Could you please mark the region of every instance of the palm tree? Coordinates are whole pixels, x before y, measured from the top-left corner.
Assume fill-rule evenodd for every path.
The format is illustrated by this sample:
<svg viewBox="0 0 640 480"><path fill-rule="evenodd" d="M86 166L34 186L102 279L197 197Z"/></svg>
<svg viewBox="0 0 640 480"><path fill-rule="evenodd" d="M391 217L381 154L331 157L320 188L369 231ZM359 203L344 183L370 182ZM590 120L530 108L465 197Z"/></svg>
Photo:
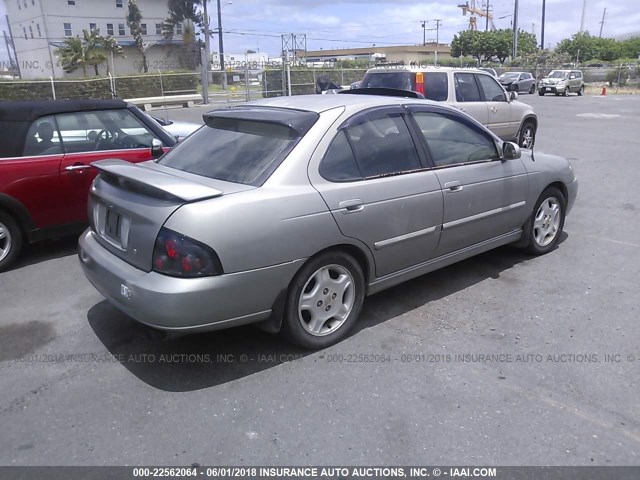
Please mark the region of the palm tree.
<svg viewBox="0 0 640 480"><path fill-rule="evenodd" d="M146 51L146 46L143 40L142 35L141 21L143 17L139 8L135 2L135 0L128 0L127 23L138 49L142 55L143 67L144 73L148 73L148 68L145 51Z"/></svg>
<svg viewBox="0 0 640 480"><path fill-rule="evenodd" d="M172 39L177 33L177 25L183 26L181 37L182 44L181 48L182 52L179 58L182 67L193 70L199 61L198 49L197 45L196 36L198 32L203 30L203 18L199 8L203 5L203 0L167 0L169 16L163 21L163 34L166 39Z"/></svg>
<svg viewBox="0 0 640 480"><path fill-rule="evenodd" d="M59 58L62 66L65 72L71 73L82 67L84 77L86 77L86 67L93 67L95 75L99 75L99 66L107 60L106 53L111 52L122 55L122 48L113 37L102 37L99 32L99 29L94 29L90 31L84 30L82 37L78 36L65 39L63 46L57 49L55 53Z"/></svg>

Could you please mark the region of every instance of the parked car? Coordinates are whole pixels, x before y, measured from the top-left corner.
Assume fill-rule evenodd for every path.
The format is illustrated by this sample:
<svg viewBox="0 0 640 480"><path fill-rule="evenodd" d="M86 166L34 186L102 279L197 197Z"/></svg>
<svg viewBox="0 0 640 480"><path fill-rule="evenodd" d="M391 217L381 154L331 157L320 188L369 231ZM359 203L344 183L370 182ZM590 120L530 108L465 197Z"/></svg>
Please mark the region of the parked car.
<svg viewBox="0 0 640 480"><path fill-rule="evenodd" d="M202 126L202 125L192 122L179 121L164 119L155 115L149 115L152 119L158 123L178 141L182 140Z"/></svg>
<svg viewBox="0 0 640 480"><path fill-rule="evenodd" d="M518 101L516 92L506 93L504 89L492 75L478 69L438 68L433 67L423 68L401 67L393 68L386 67L369 69L362 80L361 88L391 88L415 91L421 93L428 99L447 103L470 115L504 140L517 142L522 148L531 148L534 144L538 123L538 119L532 107Z"/></svg>
<svg viewBox="0 0 640 480"><path fill-rule="evenodd" d="M484 67L479 67L478 69L486 72L493 76L494 78L498 78L498 76L496 70L492 68Z"/></svg>
<svg viewBox="0 0 640 480"><path fill-rule="evenodd" d="M207 113L203 127L158 160L135 164L113 159L93 163L100 172L90 192L90 226L79 239L79 258L87 279L116 307L141 323L163 330L193 332L259 322L270 332L282 331L292 341L307 348L322 348L345 338L359 317L365 296L487 250L514 242L534 254L543 254L557 247L566 215L575 203L578 185L568 160L560 157L521 151L517 144L504 142L469 116L452 107L422 99L345 93L336 95L312 95L266 99Z"/></svg>
<svg viewBox="0 0 640 480"><path fill-rule="evenodd" d="M497 78L506 91L525 92L532 94L536 92L536 79L528 72L505 72Z"/></svg>
<svg viewBox="0 0 640 480"><path fill-rule="evenodd" d="M538 92L540 96L550 93L567 96L572 92L576 93L580 96L582 96L584 92L584 78L582 72L579 70L553 70L545 77L541 81L538 86Z"/></svg>
<svg viewBox="0 0 640 480"><path fill-rule="evenodd" d="M62 100L47 101L0 102L0 129L4 138L0 144L0 271L6 269L18 256L24 242L29 242L81 230L87 223L87 199L89 188L98 171L90 165L94 161L109 158L118 158L132 163L153 159L153 149L158 156L175 144L175 139L135 106L116 100Z"/></svg>

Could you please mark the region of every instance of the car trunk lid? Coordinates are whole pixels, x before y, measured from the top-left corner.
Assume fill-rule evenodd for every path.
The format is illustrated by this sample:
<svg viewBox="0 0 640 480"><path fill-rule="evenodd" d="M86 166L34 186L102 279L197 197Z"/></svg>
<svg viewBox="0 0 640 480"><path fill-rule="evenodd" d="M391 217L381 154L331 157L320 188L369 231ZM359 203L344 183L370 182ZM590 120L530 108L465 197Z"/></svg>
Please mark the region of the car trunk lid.
<svg viewBox="0 0 640 480"><path fill-rule="evenodd" d="M154 244L160 230L168 218L184 204L219 197L255 187L203 178L184 172L150 162L134 164L120 160L105 160L92 163L100 172L91 188L89 196L89 218L91 227L100 243L113 254L140 269L149 272L152 268L152 259Z"/></svg>

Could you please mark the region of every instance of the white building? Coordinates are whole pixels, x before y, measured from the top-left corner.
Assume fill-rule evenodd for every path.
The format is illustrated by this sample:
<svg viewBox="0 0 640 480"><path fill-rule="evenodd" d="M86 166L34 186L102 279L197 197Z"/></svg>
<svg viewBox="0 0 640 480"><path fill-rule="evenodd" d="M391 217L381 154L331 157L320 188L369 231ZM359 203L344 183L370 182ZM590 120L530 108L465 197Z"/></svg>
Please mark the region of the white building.
<svg viewBox="0 0 640 480"><path fill-rule="evenodd" d="M117 75L137 73L143 70L142 56L136 47L126 22L127 8L127 0L5 0L9 21L9 27L14 43L20 71L22 79L72 77L82 76L82 69L70 74L65 74L54 52L63 44L65 38L77 36L82 37L83 31L97 28L103 36L113 36L123 48L126 59L115 55L113 66L108 59L110 71ZM164 39L161 32L163 20L168 14L166 0L136 0L143 17L141 23L143 36L147 49L145 53L149 72L181 69L193 64L186 61L182 45L182 29L178 27L174 39L168 40ZM107 64L100 66L100 74L105 76ZM91 75L93 71L87 71L87 75Z"/></svg>

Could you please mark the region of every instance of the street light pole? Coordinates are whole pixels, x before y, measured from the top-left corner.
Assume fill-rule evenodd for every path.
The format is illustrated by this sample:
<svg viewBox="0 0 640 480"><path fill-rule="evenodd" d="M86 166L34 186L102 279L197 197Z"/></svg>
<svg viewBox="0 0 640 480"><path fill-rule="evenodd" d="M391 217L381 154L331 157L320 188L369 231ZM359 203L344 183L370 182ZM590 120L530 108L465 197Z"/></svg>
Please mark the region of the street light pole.
<svg viewBox="0 0 640 480"><path fill-rule="evenodd" d="M225 91L227 87L227 81L224 60L224 52L223 39L222 28L221 9L221 5L220 0L217 0L217 9L218 27L219 49L220 67L222 74L222 87Z"/></svg>
<svg viewBox="0 0 640 480"><path fill-rule="evenodd" d="M542 0L542 16L541 35L541 39L540 46L541 50L544 50L544 44L545 24L545 20L546 4L546 0Z"/></svg>
<svg viewBox="0 0 640 480"><path fill-rule="evenodd" d="M427 45L426 44L426 25L427 21L425 20L424 19L421 23L421 25L423 29L423 46Z"/></svg>

